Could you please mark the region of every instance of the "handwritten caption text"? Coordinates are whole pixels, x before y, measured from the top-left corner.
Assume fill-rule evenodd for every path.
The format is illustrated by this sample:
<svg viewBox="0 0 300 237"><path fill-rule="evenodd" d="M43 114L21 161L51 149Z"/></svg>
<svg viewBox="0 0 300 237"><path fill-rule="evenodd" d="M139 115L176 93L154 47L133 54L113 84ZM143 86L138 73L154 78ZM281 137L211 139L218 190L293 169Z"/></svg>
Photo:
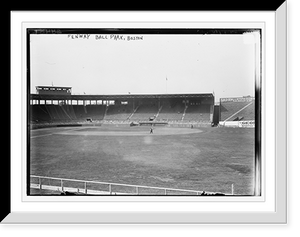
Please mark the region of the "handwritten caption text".
<svg viewBox="0 0 300 237"><path fill-rule="evenodd" d="M93 38L96 40L106 40L123 41L137 41L144 40L144 36L131 36L127 35L111 34L98 34L94 35L88 34L68 34L67 37L74 40L75 39L84 39L88 40Z"/></svg>

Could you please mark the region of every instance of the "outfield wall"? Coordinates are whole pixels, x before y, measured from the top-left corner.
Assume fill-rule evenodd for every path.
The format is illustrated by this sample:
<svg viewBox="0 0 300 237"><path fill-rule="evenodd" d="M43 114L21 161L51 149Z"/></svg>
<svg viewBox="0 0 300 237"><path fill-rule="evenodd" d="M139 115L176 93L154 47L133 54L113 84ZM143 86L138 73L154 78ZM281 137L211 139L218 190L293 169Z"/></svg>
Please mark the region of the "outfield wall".
<svg viewBox="0 0 300 237"><path fill-rule="evenodd" d="M219 126L229 127L244 128L255 128L255 121L253 120L249 121L221 121L219 122Z"/></svg>

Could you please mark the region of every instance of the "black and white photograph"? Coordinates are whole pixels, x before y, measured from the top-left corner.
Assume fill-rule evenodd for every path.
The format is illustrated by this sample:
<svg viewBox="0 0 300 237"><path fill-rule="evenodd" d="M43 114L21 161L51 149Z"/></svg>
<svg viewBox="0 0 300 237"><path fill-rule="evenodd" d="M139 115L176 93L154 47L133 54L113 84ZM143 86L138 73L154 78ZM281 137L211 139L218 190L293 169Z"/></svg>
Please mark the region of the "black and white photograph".
<svg viewBox="0 0 300 237"><path fill-rule="evenodd" d="M290 99L289 89L298 90L288 79L288 3L282 0L265 8L260 5L240 8L213 5L211 9L184 11L107 11L103 10L80 11L11 11L10 18L11 53L10 112L10 159L4 159L3 168L8 185L6 189L2 186L3 196L1 224L7 225L1 229L15 229L18 234L25 234L18 224L42 224L28 234L40 234L44 225L69 225L68 229L43 231L46 235L61 234L86 234L95 233L125 235L123 231L116 231L115 226L171 226L180 236L190 234L184 230L179 232L175 226L185 226L205 235L213 235L212 228L219 237L227 231L232 235L255 235L254 224L260 233L271 231L262 226L282 225L274 231L280 235L291 224L290 215L295 212L296 183L290 176L298 167L290 157L289 132L296 134L298 116L290 116L288 111L296 111L297 99ZM170 231L161 229L155 234L170 235ZM103 226L111 226L113 231L103 232ZM151 232L141 230L139 235ZM293 120L292 127L288 123L289 119ZM249 224L252 228L242 229Z"/></svg>
<svg viewBox="0 0 300 237"><path fill-rule="evenodd" d="M262 191L261 178L261 123L262 31L256 28L193 28L189 29L135 28L28 28L26 37L27 79L27 181L26 195L31 196L112 196L191 196L198 197L207 196L261 196Z"/></svg>

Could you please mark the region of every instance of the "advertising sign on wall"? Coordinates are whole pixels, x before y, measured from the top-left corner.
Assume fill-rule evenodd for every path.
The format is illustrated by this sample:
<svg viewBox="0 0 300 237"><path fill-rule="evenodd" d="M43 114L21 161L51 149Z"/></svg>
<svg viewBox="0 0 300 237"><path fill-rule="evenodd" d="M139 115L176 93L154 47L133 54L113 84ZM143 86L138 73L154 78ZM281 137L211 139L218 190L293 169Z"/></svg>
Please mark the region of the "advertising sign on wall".
<svg viewBox="0 0 300 237"><path fill-rule="evenodd" d="M255 98L253 97L237 97L233 98L220 98L221 103L230 102L250 102L255 100Z"/></svg>
<svg viewBox="0 0 300 237"><path fill-rule="evenodd" d="M239 121L239 127L252 128L256 127L255 126L255 121L253 120L251 121Z"/></svg>
<svg viewBox="0 0 300 237"><path fill-rule="evenodd" d="M253 120L249 121L229 121L223 122L225 121L220 121L219 125L222 126L228 127L232 127L249 128L255 128L255 121Z"/></svg>

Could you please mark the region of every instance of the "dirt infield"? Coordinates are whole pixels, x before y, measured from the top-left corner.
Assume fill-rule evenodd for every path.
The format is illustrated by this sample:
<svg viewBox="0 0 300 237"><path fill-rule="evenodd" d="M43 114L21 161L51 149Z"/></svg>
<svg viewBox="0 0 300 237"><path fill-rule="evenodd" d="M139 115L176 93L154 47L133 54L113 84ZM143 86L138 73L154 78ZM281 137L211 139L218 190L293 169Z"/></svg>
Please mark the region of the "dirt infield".
<svg viewBox="0 0 300 237"><path fill-rule="evenodd" d="M153 128L153 133L150 134L150 128L145 127L141 127L127 128L126 129L117 127L109 130L97 127L84 127L86 128L72 129L67 130L60 132L55 133L53 134L62 135L70 135L97 136L144 136L149 135L153 136L170 135L184 135L189 134L200 133L203 131L198 129L184 128L175 128L161 127Z"/></svg>

